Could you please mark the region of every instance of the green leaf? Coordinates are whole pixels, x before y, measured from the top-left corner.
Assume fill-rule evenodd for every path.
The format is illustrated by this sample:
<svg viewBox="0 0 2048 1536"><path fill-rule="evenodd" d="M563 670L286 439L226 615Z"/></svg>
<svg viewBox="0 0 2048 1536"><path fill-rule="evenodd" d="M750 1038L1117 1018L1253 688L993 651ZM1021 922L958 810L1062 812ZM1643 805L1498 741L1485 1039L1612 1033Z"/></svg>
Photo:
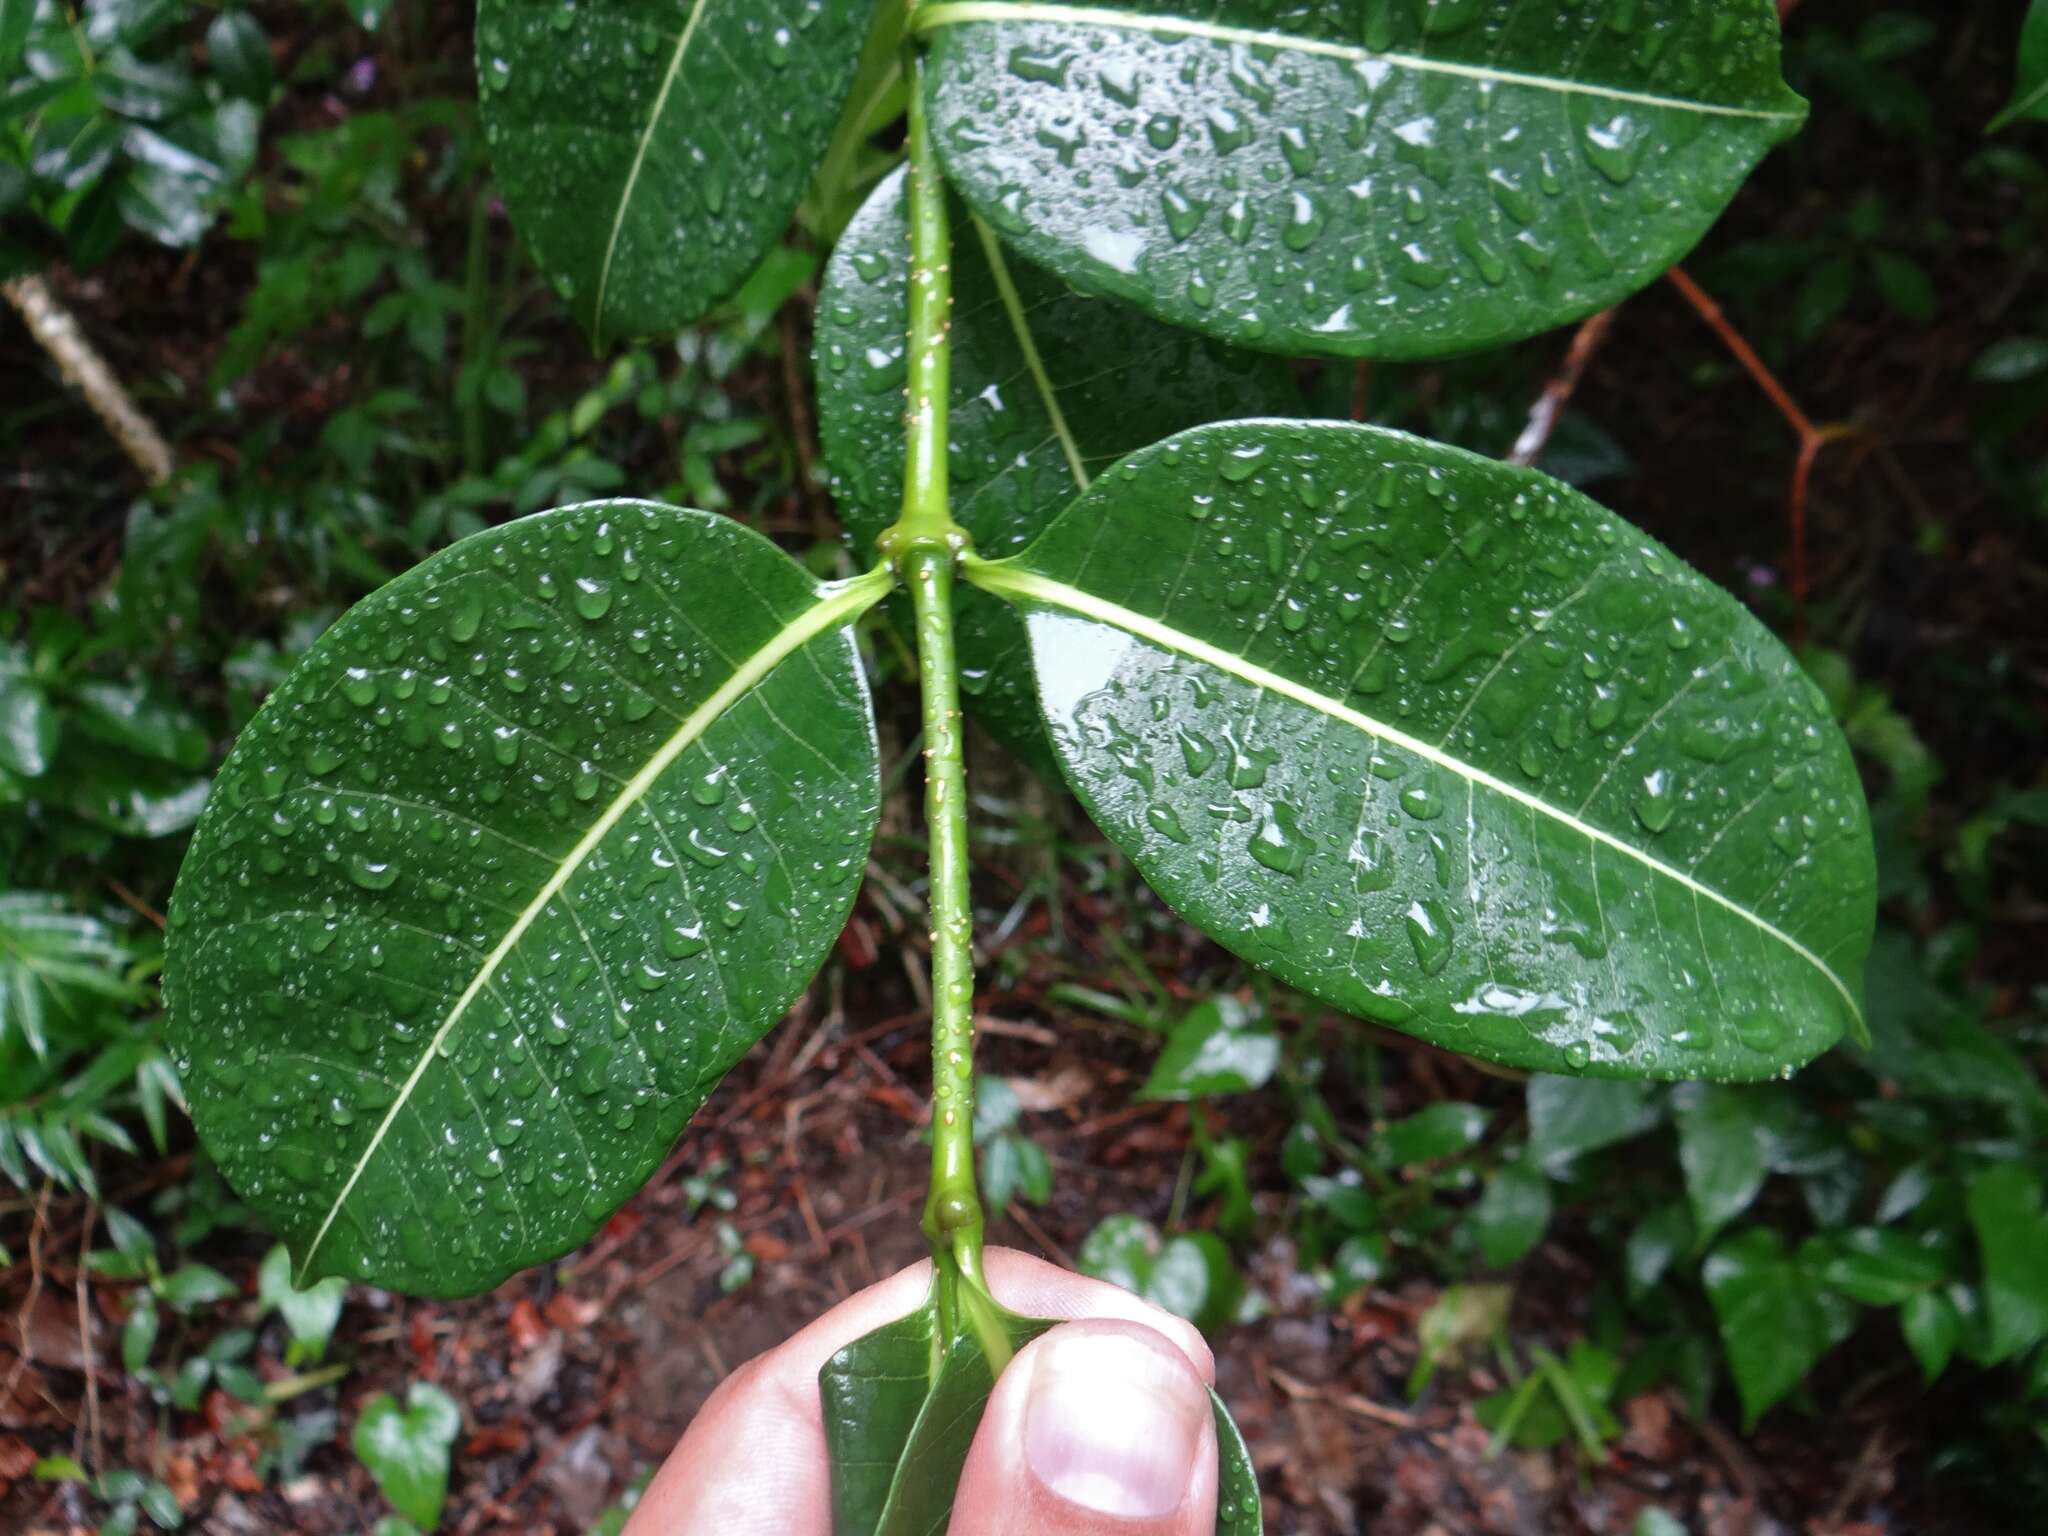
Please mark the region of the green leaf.
<svg viewBox="0 0 2048 1536"><path fill-rule="evenodd" d="M1908 1297L1899 1309L1900 1328L1907 1344L1921 1368L1925 1382L1931 1385L1946 1369L1962 1337L1963 1318L1953 1301L1941 1291L1927 1291Z"/></svg>
<svg viewBox="0 0 2048 1536"><path fill-rule="evenodd" d="M1802 1255L1788 1254L1777 1232L1759 1227L1728 1238L1708 1257L1701 1274L1718 1321L1726 1356L1743 1403L1745 1432L1801 1380L1826 1351L1846 1337L1855 1324L1855 1306L1827 1291Z"/></svg>
<svg viewBox="0 0 2048 1536"><path fill-rule="evenodd" d="M1551 1219L1552 1203L1548 1178L1527 1159L1502 1165L1490 1179L1467 1221L1486 1264L1492 1268L1506 1268L1520 1261L1541 1239Z"/></svg>
<svg viewBox="0 0 2048 1536"><path fill-rule="evenodd" d="M317 1359L327 1345L338 1322L344 1301L346 1281L333 1276L302 1290L293 1285L289 1250L281 1243L272 1247L258 1271L259 1299L264 1308L277 1311L296 1345L304 1346L312 1358Z"/></svg>
<svg viewBox="0 0 2048 1536"><path fill-rule="evenodd" d="M1996 132L2018 121L2048 117L2048 0L2032 0L2019 38L2016 82L2013 97L1987 127L1986 133Z"/></svg>
<svg viewBox="0 0 2048 1536"><path fill-rule="evenodd" d="M971 1330L964 1330L942 1357L935 1345L941 1330L934 1298L918 1311L855 1342L829 1360L819 1376L832 1477L834 1536L927 1536L947 1526L959 1477L995 1383L985 1353ZM1211 1393L1221 1460L1217 1534L1227 1536L1261 1529L1258 1486L1247 1447L1221 1400ZM993 1320L1014 1352L1057 1325L1053 1320L1025 1318L994 1306Z"/></svg>
<svg viewBox="0 0 2048 1536"><path fill-rule="evenodd" d="M261 23L246 9L220 12L208 26L206 38L209 63L216 79L232 94L262 104L267 103L273 86L273 61Z"/></svg>
<svg viewBox="0 0 2048 1536"><path fill-rule="evenodd" d="M1859 979L1874 920L1875 865L1860 780L1817 689L1755 619L1653 541L1549 478L1377 428L1261 421L1197 429L1133 456L1106 474L1023 555L1001 564L967 561L969 578L1026 609L1042 707L1065 773L1091 815L1175 909L1242 956L1323 1001L1453 1049L1526 1069L1617 1077L1765 1078L1811 1058L1860 1020Z"/></svg>
<svg viewBox="0 0 2048 1536"><path fill-rule="evenodd" d="M1129 1213L1116 1213L1104 1219L1083 1241L1075 1258L1082 1273L1117 1285L1190 1322L1205 1332L1215 1331L1234 1319L1245 1295L1245 1284L1226 1246L1214 1233L1190 1231L1166 1240L1151 1223Z"/></svg>
<svg viewBox="0 0 2048 1536"><path fill-rule="evenodd" d="M1576 1157L1634 1137L1651 1128L1657 1122L1656 1089L1648 1083L1583 1079L1540 1074L1531 1078L1525 1089L1530 1128L1527 1156L1553 1176L1565 1174Z"/></svg>
<svg viewBox="0 0 2048 1536"><path fill-rule="evenodd" d="M955 485L954 514L989 557L1018 552L1117 458L1184 427L1241 415L1300 409L1300 394L1285 363L1226 348L1115 303L1076 295L1064 282L1018 259L956 206L949 454ZM905 449L908 233L902 172L877 187L843 236L828 267L818 313L816 353L821 438L836 480L838 507L859 560L901 511ZM1027 642L1013 612L976 591L961 591L958 602L958 642L969 705L1006 745L1050 776L1056 775L1031 693Z"/></svg>
<svg viewBox="0 0 2048 1536"><path fill-rule="evenodd" d="M157 1291L162 1301L176 1311L187 1311L233 1298L240 1294L238 1287L218 1271L204 1264L188 1263L165 1277Z"/></svg>
<svg viewBox="0 0 2048 1536"><path fill-rule="evenodd" d="M2016 1357L2048 1335L2048 1213L2044 1213L2042 1180L2025 1165L2007 1162L1987 1168L1972 1180L1967 1197L1968 1216L1977 1236L1984 1267L1984 1300L1988 1321L1987 1362L1996 1363Z"/></svg>
<svg viewBox="0 0 2048 1536"><path fill-rule="evenodd" d="M31 779L44 775L56 755L61 729L60 716L32 677L0 671L0 770Z"/></svg>
<svg viewBox="0 0 2048 1536"><path fill-rule="evenodd" d="M1195 1005L1172 1031L1139 1096L1146 1099L1187 1101L1250 1091L1267 1083L1279 1066L1281 1044L1262 1008L1225 994Z"/></svg>
<svg viewBox="0 0 2048 1536"><path fill-rule="evenodd" d="M673 330L701 316L744 283L785 229L826 146L854 73L872 10L871 0L584 0L576 6L480 0L475 47L483 118L506 205L537 259L600 349L611 341Z"/></svg>
<svg viewBox="0 0 2048 1536"><path fill-rule="evenodd" d="M724 1073L800 994L843 924L876 822L880 768L865 678L848 625L880 595L879 578L823 587L757 534L719 516L617 501L536 516L458 543L380 590L327 631L243 734L221 774L173 897L166 982L171 1042L201 1136L238 1190L295 1251L299 1286L331 1274L435 1296L474 1292L577 1245L641 1184Z"/></svg>
<svg viewBox="0 0 2048 1536"><path fill-rule="evenodd" d="M1379 1149L1388 1164L1406 1166L1449 1158L1473 1145L1483 1136L1490 1115L1478 1105L1460 1102L1440 1102L1387 1126L1379 1141Z"/></svg>
<svg viewBox="0 0 2048 1536"><path fill-rule="evenodd" d="M427 1532L437 1528L445 1501L451 1452L462 1426L461 1410L447 1393L430 1383L416 1382L410 1385L404 1410L389 1393L380 1393L365 1407L356 1424L352 1441L354 1451L399 1514Z"/></svg>
<svg viewBox="0 0 2048 1536"><path fill-rule="evenodd" d="M1730 1221L1750 1207L1769 1172L1769 1128L1764 1117L1769 1103L1759 1091L1688 1083L1675 1092L1673 1102L1679 1156L1700 1245L1704 1247Z"/></svg>
<svg viewBox="0 0 2048 1536"><path fill-rule="evenodd" d="M1029 257L1085 288L1120 296L1171 322L1277 352L1404 358L1443 356L1507 343L1605 308L1657 276L1692 248L1762 155L1801 126L1806 106L1779 78L1779 33L1771 0L1672 0L1637 27L1631 13L1486 0L1273 6L1266 0L1208 0L1177 15L1157 0L932 1L915 12L933 51L933 129L947 173L971 204Z"/></svg>
<svg viewBox="0 0 2048 1536"><path fill-rule="evenodd" d="M1824 1235L1817 1240L1823 1280L1834 1290L1866 1306L1899 1306L1941 1284L1949 1275L1948 1255L1944 1250L1893 1229L1862 1227Z"/></svg>
<svg viewBox="0 0 2048 1536"><path fill-rule="evenodd" d="M1994 343L1978 356L1971 368L1971 378L1981 382L2007 384L2024 382L2048 370L2048 338L2033 336L2011 336Z"/></svg>

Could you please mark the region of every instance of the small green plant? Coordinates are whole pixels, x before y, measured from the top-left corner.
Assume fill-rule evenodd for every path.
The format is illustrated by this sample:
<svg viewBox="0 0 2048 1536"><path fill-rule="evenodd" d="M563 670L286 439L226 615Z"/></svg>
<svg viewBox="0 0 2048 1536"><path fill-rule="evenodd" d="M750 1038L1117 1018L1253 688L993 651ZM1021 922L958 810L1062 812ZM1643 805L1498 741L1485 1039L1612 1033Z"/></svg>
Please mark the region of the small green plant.
<svg viewBox="0 0 2048 1536"><path fill-rule="evenodd" d="M818 310L819 421L860 574L828 582L729 519L646 501L591 502L477 533L395 579L334 624L269 698L218 779L171 904L166 991L178 1064L208 1149L297 1257L296 1285L335 1275L437 1296L478 1290L580 1243L659 1166L683 1123L806 986L847 916L878 821L881 768L857 625L890 597L920 663L933 967L932 1292L923 1309L843 1351L822 1372L842 1531L937 1529L994 1376L1050 1323L1003 1310L983 1277L963 706L1074 795L1174 909L1250 962L1325 1004L1507 1066L1576 1078L1744 1081L1787 1075L1861 1023L1876 884L1863 792L1825 697L1751 615L1642 533L1555 480L1387 430L1304 419L1287 357L1432 358L1510 342L1611 305L1687 251L1765 151L1800 125L1769 0L1667 0L1651 18L1476 0L1273 7L1233 0L1180 17L1145 2L598 0L547 9L483 0L476 33L484 118L507 206L597 346L690 323L747 283L794 214L837 239ZM1486 1131L1476 1106L1436 1105L1320 1173L1335 1288L1377 1272L1371 1177L1461 1153ZM1101 1268L1210 1323L1235 1313L1242 1285L1215 1237L1124 1228L1090 1239ZM1169 1097L1260 1081L1276 1064L1260 1022L1222 1007L1177 1033L1154 1091ZM1259 1526L1250 1457L1218 1401L1222 1531ZM1203 1185L1249 1222L1244 1146L1197 1123ZM432 339L447 296L404 282L388 323ZM879 147L902 115L904 171Z"/></svg>
<svg viewBox="0 0 2048 1536"><path fill-rule="evenodd" d="M452 1450L463 1424L459 1406L443 1389L425 1381L410 1384L403 1407L390 1393L380 1393L362 1408L352 1436L353 1449L405 1523L387 1522L398 1529L431 1532L438 1527L446 1497Z"/></svg>

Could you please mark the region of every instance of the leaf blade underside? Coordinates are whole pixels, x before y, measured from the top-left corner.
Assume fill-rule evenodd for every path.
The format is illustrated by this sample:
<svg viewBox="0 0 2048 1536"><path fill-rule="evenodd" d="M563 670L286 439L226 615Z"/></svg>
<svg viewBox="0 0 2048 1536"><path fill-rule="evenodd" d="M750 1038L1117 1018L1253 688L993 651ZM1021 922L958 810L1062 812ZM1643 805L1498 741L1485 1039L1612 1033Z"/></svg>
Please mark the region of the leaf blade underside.
<svg viewBox="0 0 2048 1536"><path fill-rule="evenodd" d="M225 765L174 894L166 983L172 1037L201 1134L231 1180L293 1247L302 1278L337 1273L430 1295L466 1294L576 1245L637 1188L717 1081L801 992L843 921L878 813L879 763L864 676L847 627L884 589L877 579L822 588L771 544L727 519L643 503L572 507L462 541L367 598L323 636L242 737Z"/></svg>
<svg viewBox="0 0 2048 1536"><path fill-rule="evenodd" d="M1377 428L1268 422L1199 429L1126 460L1017 560L969 568L974 581L1026 606L1045 715L1069 779L1088 810L1175 908L1238 953L1324 1001L1461 1051L1531 1070L1611 1076L1754 1078L1788 1071L1860 1024L1860 970L1874 920L1874 864L1861 788L1844 742L1794 660L1737 603L1611 514L1545 477Z"/></svg>

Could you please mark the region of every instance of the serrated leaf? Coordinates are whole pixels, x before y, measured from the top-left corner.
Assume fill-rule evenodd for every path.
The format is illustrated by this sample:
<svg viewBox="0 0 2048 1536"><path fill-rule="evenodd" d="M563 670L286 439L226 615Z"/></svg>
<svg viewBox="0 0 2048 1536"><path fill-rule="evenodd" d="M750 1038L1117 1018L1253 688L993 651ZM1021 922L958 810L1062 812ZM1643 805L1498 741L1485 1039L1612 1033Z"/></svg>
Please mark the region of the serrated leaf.
<svg viewBox="0 0 2048 1536"><path fill-rule="evenodd" d="M1512 0L1388 0L1370 5L1219 0L1167 9L1157 1L933 0L915 13L933 54L933 131L948 174L972 205L1029 256L1081 286L1121 296L1172 322L1271 351L1405 358L1449 355L1510 342L1609 306L1663 272L1699 239L1761 156L1802 124L1806 106L1780 79L1778 23L1771 0L1667 0L1649 16L1597 7L1524 6Z"/></svg>
<svg viewBox="0 0 2048 1536"><path fill-rule="evenodd" d="M928 1298L920 1310L849 1345L828 1361L819 1376L832 1477L834 1536L926 1536L946 1528L958 1482L994 1384L983 1349L968 1330L941 1356L934 1345L940 1330L936 1301ZM1221 1460L1216 1536L1241 1536L1261 1529L1257 1480L1246 1445L1221 1400L1210 1393ZM993 1316L1014 1352L1058 1325L1054 1320L1024 1318L997 1306Z"/></svg>
<svg viewBox="0 0 2048 1536"><path fill-rule="evenodd" d="M1120 456L1188 426L1235 416L1298 409L1301 395L1284 363L1235 350L1159 323L1124 305L1078 295L1062 281L1020 260L955 204L949 456L954 484L954 515L990 558L1018 552ZM902 171L880 184L845 231L828 266L818 314L816 357L821 441L837 482L839 510L860 561L899 513L904 489L908 236ZM1056 774L1030 692L1028 649L1020 625L1007 606L967 589L958 593L957 638L969 706L1010 748L1049 775Z"/></svg>
<svg viewBox="0 0 2048 1536"><path fill-rule="evenodd" d="M1176 910L1244 957L1321 1000L1450 1048L1532 1070L1616 1077L1764 1078L1806 1061L1860 1021L1859 980L1873 925L1875 878L1867 812L1848 748L1795 660L1737 604L1640 532L1551 479L1387 431L1346 425L1256 422L1197 429L1133 456L1108 473L1020 558L967 565L971 579L1026 609L1042 706L1065 772L1089 812Z"/></svg>
<svg viewBox="0 0 2048 1536"><path fill-rule="evenodd" d="M741 286L789 223L837 121L873 13L873 0L586 0L575 6L534 4L529 0L480 0L475 48L483 118L505 202L525 240L596 344L676 329Z"/></svg>
<svg viewBox="0 0 2048 1536"><path fill-rule="evenodd" d="M202 1138L238 1190L294 1249L300 1286L330 1274L436 1296L478 1291L581 1241L639 1186L725 1071L783 1014L842 927L877 819L879 762L865 679L848 625L880 595L877 578L823 587L767 541L728 519L644 503L611 501L536 516L458 543L385 587L331 627L269 701L225 764L174 893L165 983L172 1043Z"/></svg>

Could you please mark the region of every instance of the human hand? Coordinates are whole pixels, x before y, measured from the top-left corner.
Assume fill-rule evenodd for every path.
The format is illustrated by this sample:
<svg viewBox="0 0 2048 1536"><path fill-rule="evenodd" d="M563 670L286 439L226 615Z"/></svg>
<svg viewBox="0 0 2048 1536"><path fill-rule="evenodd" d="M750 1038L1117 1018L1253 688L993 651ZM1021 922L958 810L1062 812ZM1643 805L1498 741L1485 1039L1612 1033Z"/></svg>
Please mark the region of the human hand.
<svg viewBox="0 0 2048 1536"><path fill-rule="evenodd" d="M1068 1320L1022 1349L995 1386L963 1471L948 1536L1211 1536L1216 1520L1218 1450L1207 1385L1214 1380L1213 1357L1197 1329L1113 1286L1079 1277L1012 1250L989 1249L984 1263L995 1299L1021 1315ZM863 1291L733 1374L713 1393L651 1484L627 1527L626 1536L831 1536L830 1482L817 1373L838 1349L921 1306L930 1284L930 1264L919 1264Z"/></svg>

